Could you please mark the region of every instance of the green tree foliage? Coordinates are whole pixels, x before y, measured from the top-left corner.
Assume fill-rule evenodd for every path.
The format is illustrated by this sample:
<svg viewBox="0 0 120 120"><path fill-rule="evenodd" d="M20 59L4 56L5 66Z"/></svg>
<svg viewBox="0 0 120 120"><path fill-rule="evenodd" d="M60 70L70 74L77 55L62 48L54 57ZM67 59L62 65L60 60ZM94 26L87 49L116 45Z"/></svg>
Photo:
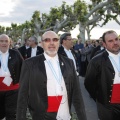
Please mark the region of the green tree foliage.
<svg viewBox="0 0 120 120"><path fill-rule="evenodd" d="M114 20L116 20L118 15L119 15L120 11L119 13L120 7L120 1L118 0L89 0L92 2L88 4L81 0L76 0L74 4L74 12L77 17L78 22L79 20L79 25L80 35L83 41L85 40L85 31L86 29L88 34L90 37L90 32L94 27L98 25L102 27L104 25L108 22L113 19Z"/></svg>
<svg viewBox="0 0 120 120"><path fill-rule="evenodd" d="M5 31L5 27L0 26L0 34L3 34Z"/></svg>

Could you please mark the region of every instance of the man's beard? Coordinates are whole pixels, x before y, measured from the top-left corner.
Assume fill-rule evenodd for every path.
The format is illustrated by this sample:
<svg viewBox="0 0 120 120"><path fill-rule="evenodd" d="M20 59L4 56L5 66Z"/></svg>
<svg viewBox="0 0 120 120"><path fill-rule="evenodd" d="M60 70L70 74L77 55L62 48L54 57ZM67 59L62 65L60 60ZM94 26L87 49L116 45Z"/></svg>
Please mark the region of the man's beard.
<svg viewBox="0 0 120 120"><path fill-rule="evenodd" d="M56 55L57 53L57 51L46 51L45 50L46 54L51 55Z"/></svg>

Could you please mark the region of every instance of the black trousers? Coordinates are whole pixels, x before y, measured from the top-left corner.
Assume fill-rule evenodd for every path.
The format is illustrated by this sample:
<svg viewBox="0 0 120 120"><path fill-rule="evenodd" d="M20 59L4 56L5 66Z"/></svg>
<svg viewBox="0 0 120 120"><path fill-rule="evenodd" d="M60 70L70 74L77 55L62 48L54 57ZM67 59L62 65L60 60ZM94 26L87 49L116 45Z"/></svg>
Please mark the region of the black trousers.
<svg viewBox="0 0 120 120"><path fill-rule="evenodd" d="M45 120L56 120L57 113L55 112L49 112L51 113L46 113L44 119Z"/></svg>
<svg viewBox="0 0 120 120"><path fill-rule="evenodd" d="M97 103L98 115L100 120L120 120L120 104L104 105L98 102Z"/></svg>
<svg viewBox="0 0 120 120"><path fill-rule="evenodd" d="M18 90L13 90L9 91L3 91L1 92L0 90L0 120L4 118L5 116L6 120L16 120L16 114L17 102L18 94Z"/></svg>

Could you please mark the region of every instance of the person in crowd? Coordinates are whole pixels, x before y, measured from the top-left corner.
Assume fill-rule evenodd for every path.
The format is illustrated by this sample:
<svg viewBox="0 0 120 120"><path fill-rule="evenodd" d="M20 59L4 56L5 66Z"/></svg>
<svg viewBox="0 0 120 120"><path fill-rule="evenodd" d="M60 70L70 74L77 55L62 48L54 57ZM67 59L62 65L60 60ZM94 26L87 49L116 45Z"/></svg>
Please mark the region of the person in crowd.
<svg viewBox="0 0 120 120"><path fill-rule="evenodd" d="M9 49L14 49L14 42L10 37L10 42Z"/></svg>
<svg viewBox="0 0 120 120"><path fill-rule="evenodd" d="M94 45L95 49L98 45L99 47L99 40L95 40L95 47Z"/></svg>
<svg viewBox="0 0 120 120"><path fill-rule="evenodd" d="M30 48L28 48L27 53L27 58L34 57L35 56L43 53L43 48L37 45L38 43L37 38L35 36L31 36L29 39L29 42Z"/></svg>
<svg viewBox="0 0 120 120"><path fill-rule="evenodd" d="M87 63L89 63L91 59L90 60L91 52L92 52L92 50L94 49L94 47L92 43L92 41L90 41L89 39L87 43L88 44L86 48L85 53L86 53ZM88 65L88 64L87 65Z"/></svg>
<svg viewBox="0 0 120 120"><path fill-rule="evenodd" d="M62 55L57 54L57 53L59 46L59 40L58 36L55 32L51 31L47 31L42 35L42 39L41 44L44 50L44 53L26 60L23 62L22 71L20 79L20 87L18 99L17 112L17 120L25 120L26 118L26 109L28 105L33 120L70 120L71 116L70 111L72 102L75 107L75 109L77 113L79 120L86 120L86 115L84 106L81 94L79 83L74 66L74 64L72 60Z"/></svg>
<svg viewBox="0 0 120 120"><path fill-rule="evenodd" d="M24 59L28 58L27 57L27 51L30 46L29 45L29 39L25 39L25 44L17 49L19 50L19 51Z"/></svg>
<svg viewBox="0 0 120 120"><path fill-rule="evenodd" d="M18 44L14 46L14 49L18 50L20 46Z"/></svg>
<svg viewBox="0 0 120 120"><path fill-rule="evenodd" d="M84 44L83 44L81 39L78 39L77 43L74 45L74 50L79 51L84 47Z"/></svg>
<svg viewBox="0 0 120 120"><path fill-rule="evenodd" d="M91 59L100 52L97 52L100 51L102 52L103 50L104 51L103 43L102 38L101 36L99 39L99 45L98 45L94 48L93 49L91 53L90 59ZM98 43L97 42L97 44L98 44ZM102 51L101 51L101 50L102 50Z"/></svg>
<svg viewBox="0 0 120 120"><path fill-rule="evenodd" d="M94 47L96 47L96 42L97 44L96 40L90 40L90 44Z"/></svg>
<svg viewBox="0 0 120 120"><path fill-rule="evenodd" d="M84 46L84 48L82 48L80 53L81 55L81 69L80 76L85 77L87 67L88 63L86 50L88 46L88 45L85 41Z"/></svg>
<svg viewBox="0 0 120 120"><path fill-rule="evenodd" d="M112 30L108 30L110 31L105 32L102 37L103 41L103 44L106 50L103 52L99 54L92 59L91 60L88 66L87 71L85 78L85 86L91 97L96 101L98 110L98 115L100 119L101 120L120 120L120 41L116 32Z"/></svg>
<svg viewBox="0 0 120 120"><path fill-rule="evenodd" d="M17 102L18 94L19 84L19 80L21 68L23 60L23 59L19 52L13 49L9 49L10 45L10 38L5 34L1 34L0 37L0 120L2 120L4 117L7 120L16 120L16 116Z"/></svg>
<svg viewBox="0 0 120 120"><path fill-rule="evenodd" d="M58 53L69 58L73 60L75 68L77 75L79 75L79 68L77 58L77 56L73 48L73 41L71 35L71 33L67 32L65 33L63 33L60 37L60 41L61 45L58 50Z"/></svg>
<svg viewBox="0 0 120 120"><path fill-rule="evenodd" d="M81 39L79 38L77 42L74 46L74 49L77 55L77 60L78 64L79 68L78 66L79 70L79 74L80 74L82 70L81 65L81 49L85 48L84 47L84 44L83 44Z"/></svg>

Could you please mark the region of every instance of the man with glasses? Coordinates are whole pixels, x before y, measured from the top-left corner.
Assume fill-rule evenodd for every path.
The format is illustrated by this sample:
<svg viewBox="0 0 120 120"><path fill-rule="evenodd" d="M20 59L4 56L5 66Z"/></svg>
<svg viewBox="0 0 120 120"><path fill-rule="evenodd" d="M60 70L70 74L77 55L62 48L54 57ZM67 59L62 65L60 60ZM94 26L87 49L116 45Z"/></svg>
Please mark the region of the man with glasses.
<svg viewBox="0 0 120 120"><path fill-rule="evenodd" d="M38 42L36 37L35 36L31 36L29 39L29 42L30 48L27 49L27 58L34 57L35 56L43 53L43 49L39 46L38 47Z"/></svg>
<svg viewBox="0 0 120 120"><path fill-rule="evenodd" d="M71 116L70 114L71 104L72 102L75 107L79 120L86 120L86 118L84 106L82 99L81 101L81 96L79 82L77 78L75 70L73 61L65 57L58 54L57 53L59 46L59 40L58 36L55 32L51 31L47 31L42 35L42 39L41 44L44 50L44 53L38 56L28 59L23 63L21 76L20 79L20 88L18 100L17 115L17 120L25 120L26 116L26 109L28 105L28 107L30 112L33 120L70 120Z"/></svg>
<svg viewBox="0 0 120 120"><path fill-rule="evenodd" d="M79 71L77 70L79 70L78 65L79 67L77 59L77 55L73 49L73 40L71 36L71 33L65 32L67 33L63 33L60 37L60 41L61 45L59 48L58 53L69 58L73 60L75 68L77 75L79 75Z"/></svg>

